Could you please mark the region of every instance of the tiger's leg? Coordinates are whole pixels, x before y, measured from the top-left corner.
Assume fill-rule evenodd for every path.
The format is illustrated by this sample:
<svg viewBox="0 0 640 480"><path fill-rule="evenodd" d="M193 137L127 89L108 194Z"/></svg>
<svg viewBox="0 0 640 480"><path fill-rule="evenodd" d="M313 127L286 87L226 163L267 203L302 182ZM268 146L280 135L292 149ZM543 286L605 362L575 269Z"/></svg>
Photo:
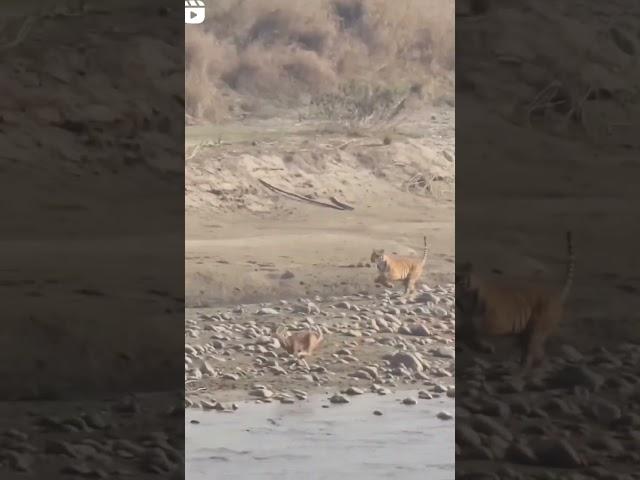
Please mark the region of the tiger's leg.
<svg viewBox="0 0 640 480"><path fill-rule="evenodd" d="M493 345L487 342L485 338L482 338L480 334L474 329L469 329L469 333L465 342L471 349L479 353L484 354L491 354L495 353L495 349Z"/></svg>
<svg viewBox="0 0 640 480"><path fill-rule="evenodd" d="M404 292L403 297L408 298L409 298L413 289L412 285L412 281L410 276L408 276L404 281Z"/></svg>
<svg viewBox="0 0 640 480"><path fill-rule="evenodd" d="M493 354L495 350L493 346L482 339L481 338L471 321L464 322L460 321L461 322L456 321L456 342L460 341L460 343L466 344L468 348L479 353L486 354Z"/></svg>
<svg viewBox="0 0 640 480"><path fill-rule="evenodd" d="M291 337L286 337L288 338L281 338L280 340L282 348L287 352L287 353L292 354L294 353L294 349L293 344Z"/></svg>
<svg viewBox="0 0 640 480"><path fill-rule="evenodd" d="M544 363L545 357L545 346L547 338L546 333L539 333L536 337L532 346L530 347L532 351L532 367L540 367Z"/></svg>
<svg viewBox="0 0 640 480"><path fill-rule="evenodd" d="M392 288L393 286L388 280L384 274L380 274L374 281L374 283L383 285L384 286L388 288Z"/></svg>
<svg viewBox="0 0 640 480"><path fill-rule="evenodd" d="M410 273L405 281L405 297L409 298L413 298L414 295L416 291L415 287L417 282L419 278L419 276L412 272L413 273Z"/></svg>
<svg viewBox="0 0 640 480"><path fill-rule="evenodd" d="M546 334L542 332L532 331L527 339L526 346L523 350L523 360L522 365L525 371L529 371L538 366L544 361L544 346L546 339Z"/></svg>
<svg viewBox="0 0 640 480"><path fill-rule="evenodd" d="M517 338L520 350L520 360L519 362L521 367L524 367L526 363L529 356L529 352L531 332L529 330L525 330L525 331L519 334Z"/></svg>
<svg viewBox="0 0 640 480"><path fill-rule="evenodd" d="M495 353L495 347L491 344L486 341L476 337L474 340L474 348L479 352L485 354L491 354Z"/></svg>

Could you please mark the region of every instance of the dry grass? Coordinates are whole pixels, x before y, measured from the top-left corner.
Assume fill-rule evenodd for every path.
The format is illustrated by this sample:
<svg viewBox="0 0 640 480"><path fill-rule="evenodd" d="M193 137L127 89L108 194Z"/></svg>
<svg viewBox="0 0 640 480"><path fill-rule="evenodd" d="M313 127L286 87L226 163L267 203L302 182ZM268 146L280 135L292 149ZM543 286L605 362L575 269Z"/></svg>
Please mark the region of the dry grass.
<svg viewBox="0 0 640 480"><path fill-rule="evenodd" d="M255 99L287 105L301 105L306 97L344 93L344 86L353 82L396 91L418 86L427 101L444 94L443 89L453 91L454 46L454 0L402 0L398 2L379 0L220 0L208 7L208 19L204 25L186 28L186 63L187 114L215 121L246 109Z"/></svg>
<svg viewBox="0 0 640 480"><path fill-rule="evenodd" d="M360 129L375 126L379 127L383 125L387 126L404 110L409 91L396 91L389 88L378 86L373 87L366 83L357 83L352 81L340 86L337 92L320 95L313 99L312 105L322 117L340 122L342 126L350 132L356 132Z"/></svg>

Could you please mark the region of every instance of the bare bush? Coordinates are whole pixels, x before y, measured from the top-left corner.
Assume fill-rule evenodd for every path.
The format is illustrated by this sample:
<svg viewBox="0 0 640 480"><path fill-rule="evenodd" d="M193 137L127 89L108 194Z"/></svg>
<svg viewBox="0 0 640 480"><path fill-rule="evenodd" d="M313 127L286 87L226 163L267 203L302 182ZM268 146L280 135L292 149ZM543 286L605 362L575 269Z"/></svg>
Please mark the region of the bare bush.
<svg viewBox="0 0 640 480"><path fill-rule="evenodd" d="M403 0L398 3L379 0L253 0L219 0L208 7L208 17L204 26L188 27L186 33L187 50L186 61L187 114L215 120L229 115L238 96L296 105L305 96L330 94L356 97L345 110L356 109L364 113L351 113L357 117L366 118L367 104L376 98L386 105L382 89L394 90L399 85L422 85L427 101L453 91L454 47L454 0ZM375 85L371 94L343 91L352 88L353 83ZM339 105L342 100L332 98ZM381 111L390 107L380 106Z"/></svg>
<svg viewBox="0 0 640 480"><path fill-rule="evenodd" d="M195 117L204 118L214 121L222 119L228 115L228 103L222 93L218 79L220 75L227 67L228 63L235 61L235 50L217 39L214 35L197 29L190 29L185 40L185 88L186 92L185 105L186 113Z"/></svg>
<svg viewBox="0 0 640 480"><path fill-rule="evenodd" d="M386 125L399 115L404 108L408 92L404 93L384 87L354 82L349 82L339 88L337 93L329 93L314 98L312 104L320 115L327 119L340 122L348 129L356 129L366 127Z"/></svg>
<svg viewBox="0 0 640 480"><path fill-rule="evenodd" d="M419 173L414 175L403 183L403 190L425 196L430 196L436 198L444 198L447 194L452 195L454 187L452 182L445 178L428 173Z"/></svg>

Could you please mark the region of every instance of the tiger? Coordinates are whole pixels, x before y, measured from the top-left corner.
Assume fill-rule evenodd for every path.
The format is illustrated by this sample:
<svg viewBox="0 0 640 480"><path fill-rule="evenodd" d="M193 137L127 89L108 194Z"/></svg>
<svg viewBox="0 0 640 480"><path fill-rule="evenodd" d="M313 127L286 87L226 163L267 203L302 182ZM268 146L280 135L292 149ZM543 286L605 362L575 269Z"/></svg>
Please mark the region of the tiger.
<svg viewBox="0 0 640 480"><path fill-rule="evenodd" d="M379 273L378 277L373 281L377 284L381 284L391 289L393 286L391 282L403 281L405 289L403 297L410 297L415 291L416 282L420 279L427 259L428 251L427 239L425 235L424 240L424 249L422 257L391 255L385 253L384 249L374 249L371 254L371 263L375 264Z"/></svg>
<svg viewBox="0 0 640 480"><path fill-rule="evenodd" d="M575 272L575 256L571 230L566 233L567 262L564 282L561 287L548 287L535 284L518 285L503 278L487 280L474 273L471 263L464 264L456 274L455 284L456 328L456 337L477 350L482 348L478 335L497 336L516 336L520 347L520 366L526 371L538 366L543 362L545 354L545 342L564 315L565 304L573 284Z"/></svg>
<svg viewBox="0 0 640 480"><path fill-rule="evenodd" d="M285 326L281 326L276 329L274 336L279 342L283 349L290 354L300 358L309 356L318 350L324 339L322 331L318 326L314 326L306 331L296 332L292 334L288 332Z"/></svg>

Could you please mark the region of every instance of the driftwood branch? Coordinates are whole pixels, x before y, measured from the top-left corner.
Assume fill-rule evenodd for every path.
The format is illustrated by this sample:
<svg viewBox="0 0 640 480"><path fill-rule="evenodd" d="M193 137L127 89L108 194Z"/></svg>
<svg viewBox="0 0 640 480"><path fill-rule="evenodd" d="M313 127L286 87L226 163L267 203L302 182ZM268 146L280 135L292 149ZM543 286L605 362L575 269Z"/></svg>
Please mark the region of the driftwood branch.
<svg viewBox="0 0 640 480"><path fill-rule="evenodd" d="M333 197L330 198L333 204L326 203L311 199L307 197L291 192L289 192L274 186L259 178L260 183L272 191L279 193L288 197L323 207L330 208L343 211L346 210L353 210L353 207L340 202Z"/></svg>
<svg viewBox="0 0 640 480"><path fill-rule="evenodd" d="M185 151L185 161L188 161L194 158L203 145L203 143L199 143L192 148L191 153L187 154Z"/></svg>
<svg viewBox="0 0 640 480"><path fill-rule="evenodd" d="M332 202L343 210L353 210L354 208L337 200L335 197L330 197L331 202Z"/></svg>
<svg viewBox="0 0 640 480"><path fill-rule="evenodd" d="M27 36L30 32L32 27L36 20L36 17L33 15L28 15L24 20L20 26L15 38L4 44L0 46L0 52L11 49L17 46L24 41Z"/></svg>

